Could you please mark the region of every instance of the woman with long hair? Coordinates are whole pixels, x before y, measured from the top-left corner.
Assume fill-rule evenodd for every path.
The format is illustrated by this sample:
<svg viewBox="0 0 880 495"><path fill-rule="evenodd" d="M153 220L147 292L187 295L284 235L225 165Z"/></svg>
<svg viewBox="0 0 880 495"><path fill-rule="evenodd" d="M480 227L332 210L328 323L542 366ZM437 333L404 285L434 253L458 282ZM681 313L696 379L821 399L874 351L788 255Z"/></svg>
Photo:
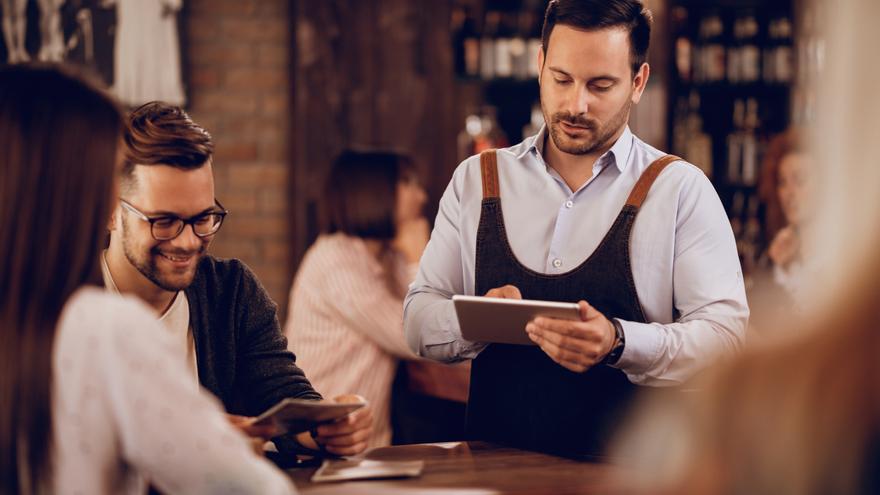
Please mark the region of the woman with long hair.
<svg viewBox="0 0 880 495"><path fill-rule="evenodd" d="M0 493L137 493L145 491L147 481L164 492L291 493L290 481L251 451L248 441L228 423L215 399L188 386L187 370L168 351L173 348L149 311L140 303L101 291L98 256L105 242L107 222L117 198L116 176L121 162L122 114L114 101L84 81L58 68L17 66L0 70Z"/></svg>

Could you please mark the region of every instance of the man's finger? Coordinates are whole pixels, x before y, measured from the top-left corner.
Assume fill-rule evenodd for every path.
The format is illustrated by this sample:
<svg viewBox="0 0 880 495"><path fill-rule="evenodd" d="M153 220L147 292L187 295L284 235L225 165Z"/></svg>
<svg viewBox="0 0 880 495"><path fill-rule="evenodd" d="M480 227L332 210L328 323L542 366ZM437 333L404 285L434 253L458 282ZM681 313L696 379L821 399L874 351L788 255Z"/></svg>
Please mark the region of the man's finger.
<svg viewBox="0 0 880 495"><path fill-rule="evenodd" d="M320 436L316 437L318 442L326 446L331 446L344 447L367 441L369 437L369 431L361 429L363 430L357 430L348 434L328 437Z"/></svg>
<svg viewBox="0 0 880 495"><path fill-rule="evenodd" d="M318 435L322 437L329 437L349 434L355 431L369 429L372 422L372 414L364 414L357 416L351 414L335 422L319 425L317 429Z"/></svg>
<svg viewBox="0 0 880 495"><path fill-rule="evenodd" d="M584 322L577 322L568 320L544 317L537 317L529 324L535 326L541 329L557 333L561 335L567 336L571 335L577 338L586 338L586 330L582 326Z"/></svg>
<svg viewBox="0 0 880 495"><path fill-rule="evenodd" d="M485 295L485 297L489 297L509 299L522 299L521 293L517 287L512 285L506 285L501 287L500 287L489 290Z"/></svg>
<svg viewBox="0 0 880 495"><path fill-rule="evenodd" d="M586 322L604 316L604 315L584 300L578 302L581 319Z"/></svg>
<svg viewBox="0 0 880 495"><path fill-rule="evenodd" d="M576 337L564 335L563 333L552 331L533 323L529 323L526 327L527 333L539 336L556 345L557 347L579 353L588 353L592 348L588 345L590 341Z"/></svg>
<svg viewBox="0 0 880 495"><path fill-rule="evenodd" d="M349 447L327 446L326 449L329 452L336 455L343 456L357 455L365 450L367 446L367 442L360 442L360 443L353 445Z"/></svg>
<svg viewBox="0 0 880 495"><path fill-rule="evenodd" d="M535 333L528 335L541 349L557 363L570 362L585 365L590 365L593 361L586 356L578 352L574 352L561 348L555 344Z"/></svg>

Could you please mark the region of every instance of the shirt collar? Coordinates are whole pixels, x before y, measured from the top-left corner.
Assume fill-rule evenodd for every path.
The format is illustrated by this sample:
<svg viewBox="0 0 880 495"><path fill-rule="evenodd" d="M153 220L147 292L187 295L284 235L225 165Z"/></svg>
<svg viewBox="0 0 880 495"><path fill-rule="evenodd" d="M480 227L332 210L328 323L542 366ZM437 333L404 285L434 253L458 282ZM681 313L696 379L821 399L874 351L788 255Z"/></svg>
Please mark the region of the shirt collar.
<svg viewBox="0 0 880 495"><path fill-rule="evenodd" d="M597 164L610 159L621 172L626 168L633 145L633 134L627 125L622 134L608 151L599 158ZM537 134L526 139L526 143L525 150L520 153L517 158L522 159L529 153L535 153L542 157L545 140L548 132L546 124L543 124Z"/></svg>
<svg viewBox="0 0 880 495"><path fill-rule="evenodd" d="M104 285L105 285L105 288L114 293L119 294L119 292L111 273L110 274L109 266L106 260L106 249L101 254L101 267Z"/></svg>
<svg viewBox="0 0 880 495"><path fill-rule="evenodd" d="M546 123L541 127L538 133L530 137L526 138L525 143L526 144L525 148L517 157L518 159L522 159L528 154L532 152L536 153L538 155L542 155L547 129Z"/></svg>
<svg viewBox="0 0 880 495"><path fill-rule="evenodd" d="M115 294L120 294L119 290L112 277L106 258L106 254L107 250L106 249L101 252L101 267L104 284L106 289ZM169 313L171 313L175 306L180 302L179 299L183 291L178 291L174 299L164 313L159 317L159 321L163 321Z"/></svg>
<svg viewBox="0 0 880 495"><path fill-rule="evenodd" d="M603 157L608 156L610 157L606 159L613 159L617 168L621 173L625 169L629 161L629 157L633 146L633 135L627 125L622 134L611 148Z"/></svg>

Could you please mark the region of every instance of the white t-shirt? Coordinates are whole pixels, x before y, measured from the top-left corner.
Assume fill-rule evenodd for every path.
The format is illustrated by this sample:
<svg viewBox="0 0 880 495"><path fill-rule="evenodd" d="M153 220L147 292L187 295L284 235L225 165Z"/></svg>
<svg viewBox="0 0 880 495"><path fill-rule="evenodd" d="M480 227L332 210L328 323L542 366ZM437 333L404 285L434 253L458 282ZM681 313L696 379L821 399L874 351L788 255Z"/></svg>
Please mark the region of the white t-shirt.
<svg viewBox="0 0 880 495"><path fill-rule="evenodd" d="M291 481L268 462L253 453L245 436L229 424L218 401L209 394L189 386L186 367L175 355L176 343L168 333L162 331L152 312L140 301L93 288L79 289L67 302L58 321L53 350L52 399L53 445L53 492L77 494L144 493L148 480L161 491L171 493L296 493Z"/></svg>
<svg viewBox="0 0 880 495"><path fill-rule="evenodd" d="M198 385L198 375L197 360L192 329L189 322L190 317L188 299L183 291L178 291L172 303L159 319L177 344L173 352L181 361L185 362L192 375L195 379L194 384ZM118 295L119 291L113 279L106 261L105 254L101 254L101 261L103 280L106 288Z"/></svg>

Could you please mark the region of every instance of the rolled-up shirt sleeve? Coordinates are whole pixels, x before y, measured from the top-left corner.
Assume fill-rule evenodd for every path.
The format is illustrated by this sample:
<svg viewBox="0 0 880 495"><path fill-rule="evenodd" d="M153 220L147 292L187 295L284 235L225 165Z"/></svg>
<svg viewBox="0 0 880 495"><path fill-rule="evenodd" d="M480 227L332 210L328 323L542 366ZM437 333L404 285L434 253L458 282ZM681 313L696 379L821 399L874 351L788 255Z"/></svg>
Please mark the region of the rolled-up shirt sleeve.
<svg viewBox="0 0 880 495"><path fill-rule="evenodd" d="M451 296L466 293L463 270L462 238L459 231L461 207L461 195L467 161L456 171L442 197L431 238L421 259L418 274L410 287L404 303L404 325L407 342L412 351L423 357L444 362L454 362L475 357L485 345L467 341L462 338Z"/></svg>

